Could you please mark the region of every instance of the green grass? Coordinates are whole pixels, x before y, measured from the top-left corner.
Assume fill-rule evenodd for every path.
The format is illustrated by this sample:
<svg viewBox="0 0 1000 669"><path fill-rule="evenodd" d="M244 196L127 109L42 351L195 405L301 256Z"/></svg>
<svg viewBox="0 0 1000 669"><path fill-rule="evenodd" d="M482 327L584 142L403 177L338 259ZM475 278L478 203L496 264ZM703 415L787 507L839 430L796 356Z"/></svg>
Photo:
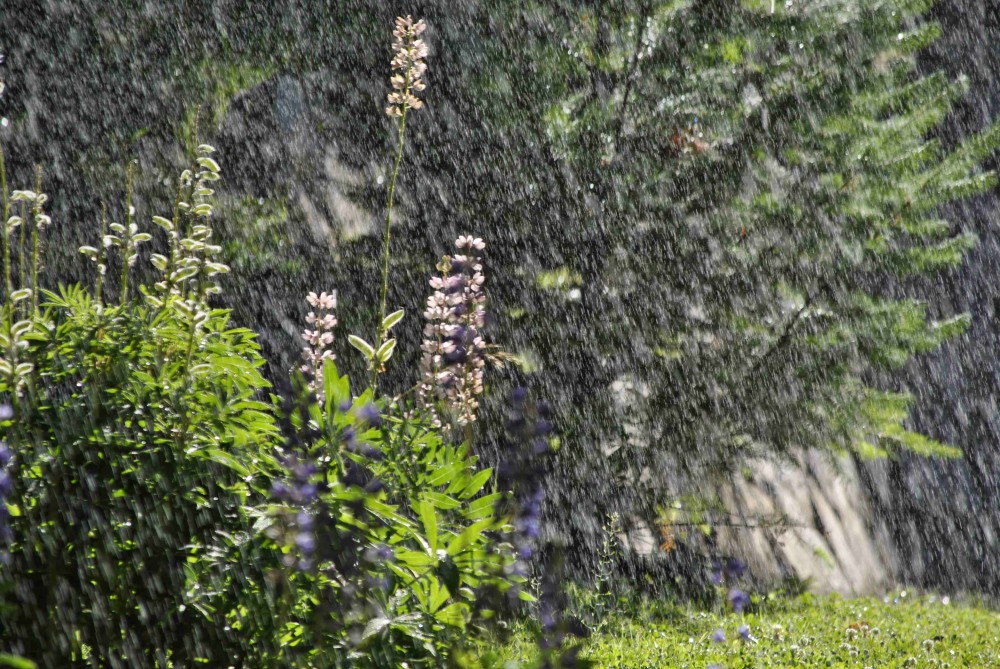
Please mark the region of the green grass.
<svg viewBox="0 0 1000 669"><path fill-rule="evenodd" d="M762 606L756 613L740 615L657 605L656 611L613 616L587 641L585 654L597 667L620 668L690 668L705 669L715 663L726 669L769 667L891 668L896 667L1000 667L1000 613L985 608L944 603L938 598L895 597L892 601L803 596L793 600L778 600ZM494 667L517 666L518 661L531 657L534 640L528 629L519 629L512 640L491 652ZM742 641L737 630L743 623L750 628L751 641ZM727 641L713 644L713 631L722 628Z"/></svg>

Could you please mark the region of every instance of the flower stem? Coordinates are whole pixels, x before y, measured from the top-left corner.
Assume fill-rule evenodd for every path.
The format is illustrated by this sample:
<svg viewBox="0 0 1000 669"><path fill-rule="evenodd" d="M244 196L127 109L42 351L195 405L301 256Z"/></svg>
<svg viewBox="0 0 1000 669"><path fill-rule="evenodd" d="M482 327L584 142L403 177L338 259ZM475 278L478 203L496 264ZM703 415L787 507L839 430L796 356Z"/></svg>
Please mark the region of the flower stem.
<svg viewBox="0 0 1000 669"><path fill-rule="evenodd" d="M104 238L107 233L107 213L106 206L102 201L101 210L101 225L98 240L97 275L95 283L95 301L98 306L103 308L103 291L104 275L106 271L107 256L104 242Z"/></svg>
<svg viewBox="0 0 1000 669"><path fill-rule="evenodd" d="M5 300L9 302L13 289L11 270L10 237L10 231L8 228L7 221L11 214L11 209L7 189L6 175L4 154L2 148L0 148L0 198L2 198L2 210L3 240L3 264L5 287ZM10 318L12 312L7 310L8 327Z"/></svg>
<svg viewBox="0 0 1000 669"><path fill-rule="evenodd" d="M126 194L125 230L123 242L122 264L120 288L121 287L119 305L125 305L128 295L128 279L130 264L132 226L133 216L132 212L134 165L130 162L127 167Z"/></svg>
<svg viewBox="0 0 1000 669"><path fill-rule="evenodd" d="M385 222L382 280L379 317L375 342L376 349L381 346L386 333L382 324L386 316L391 236L391 220L395 188L403 156L407 106L403 105L400 117L397 150L393 169L390 179L387 198L387 208ZM377 379L380 366L378 360L372 360L372 373L370 385L374 393L377 386Z"/></svg>
<svg viewBox="0 0 1000 669"><path fill-rule="evenodd" d="M42 169L39 164L36 168L35 191L37 197L33 206L32 245L32 258L31 275L32 297L32 313L37 312L38 306L38 294L39 290L38 279L40 260L40 240L39 217L41 214L41 205L38 198L41 193L41 179Z"/></svg>

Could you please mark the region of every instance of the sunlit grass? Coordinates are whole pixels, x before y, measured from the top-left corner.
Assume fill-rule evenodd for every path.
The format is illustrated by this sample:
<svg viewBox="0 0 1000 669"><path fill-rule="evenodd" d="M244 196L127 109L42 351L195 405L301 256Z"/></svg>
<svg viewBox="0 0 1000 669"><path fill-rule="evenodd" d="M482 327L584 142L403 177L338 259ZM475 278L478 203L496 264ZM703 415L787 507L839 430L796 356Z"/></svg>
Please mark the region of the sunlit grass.
<svg viewBox="0 0 1000 669"><path fill-rule="evenodd" d="M664 607L654 613L641 610L620 613L607 620L603 632L590 636L584 656L594 661L597 667L622 668L705 668L716 664L727 669L758 667L1000 667L1000 613L982 606L960 605L933 597L916 598L894 596L888 600L804 596L790 601L780 601L756 613L737 616L694 609ZM528 629L519 629L512 640L489 653L499 667L516 666L518 661L532 656L533 636ZM749 627L750 641L743 640L737 631L742 624ZM712 636L720 628L727 640L714 644Z"/></svg>

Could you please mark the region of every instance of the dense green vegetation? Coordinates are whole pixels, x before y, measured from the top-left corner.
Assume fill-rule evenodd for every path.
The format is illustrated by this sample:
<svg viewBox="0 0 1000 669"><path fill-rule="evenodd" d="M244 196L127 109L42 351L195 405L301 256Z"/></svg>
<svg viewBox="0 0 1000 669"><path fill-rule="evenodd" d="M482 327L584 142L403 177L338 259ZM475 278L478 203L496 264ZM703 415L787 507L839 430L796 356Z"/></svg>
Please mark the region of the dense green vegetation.
<svg viewBox="0 0 1000 669"><path fill-rule="evenodd" d="M945 603L938 597L919 597L901 592L879 600L805 596L789 600L779 598L763 601L759 609L739 616L651 602L629 603L602 624L600 632L590 639L584 656L597 666L612 669L703 669L714 664L731 669L803 667L919 667L984 668L1000 666L1000 613L988 609ZM486 655L499 667L531 657L533 636L520 629L510 641ZM712 638L722 629L722 642Z"/></svg>
<svg viewBox="0 0 1000 669"><path fill-rule="evenodd" d="M969 321L885 285L957 266L975 240L937 209L997 185L981 163L1000 146L1000 125L953 147L934 138L964 83L916 73L915 54L937 35L921 0L768 3L762 0L579 2L553 1L464 7L419 21L397 18L389 63L367 94L350 77L366 57L388 62L383 9L367 14L352 3L302 10L299 23L270 7L252 21L233 9L231 34L219 37L197 7L146 16L115 45L106 40L117 8L102 5L70 43L73 54L121 62L139 40L166 51L153 70L127 79L133 98L108 94L111 143L80 148L93 200L121 189L97 164L126 157L121 205L66 209L25 155L48 144L31 121L43 98L62 105L56 84L11 116L18 134L9 171L0 152L3 260L0 354L0 649L43 667L491 667L517 656L529 666L728 666L948 664L986 667L997 658L996 615L930 603L887 606L865 600L754 601L734 584L746 568L714 544L715 501L698 484L727 478L752 456L781 457L803 447L858 458L960 456L955 449L907 427L910 394L893 383L892 371L962 332ZM321 147L291 167L214 145L239 94L266 86L282 67L306 78L308 40L330 29L322 53L346 72L325 72L317 88L346 109L337 124L306 116L300 82L277 81L274 136L301 132ZM719 601L712 614L655 604L647 617L610 587L634 552L620 550L620 534L655 521L664 503L678 496L696 499L697 531L673 535L651 556L671 577L645 582ZM378 211L377 233L292 210L310 197L293 176L308 170L346 173L353 205ZM156 103L177 114L172 126L125 114L152 77L175 94ZM513 624L514 641L481 654L483 639ZM598 595L565 598L570 580L598 582ZM358 143L340 163L323 146L346 138ZM355 93L342 101L325 88L331 80ZM505 28L469 38L469 24ZM227 188L227 157L242 165ZM174 44L161 23L189 38Z"/></svg>

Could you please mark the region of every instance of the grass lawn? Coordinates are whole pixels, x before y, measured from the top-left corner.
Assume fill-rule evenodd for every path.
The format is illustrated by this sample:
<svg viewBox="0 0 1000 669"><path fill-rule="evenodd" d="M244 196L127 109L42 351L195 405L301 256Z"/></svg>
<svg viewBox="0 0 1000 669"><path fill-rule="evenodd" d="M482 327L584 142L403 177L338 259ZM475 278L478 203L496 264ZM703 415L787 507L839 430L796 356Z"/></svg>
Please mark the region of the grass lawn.
<svg viewBox="0 0 1000 669"><path fill-rule="evenodd" d="M654 612L634 611L630 616L621 614L605 621L587 642L584 656L594 661L597 667L620 668L706 668L716 664L727 669L770 667L890 668L895 667L1000 667L1000 613L981 607L957 604L934 597L897 596L883 600L804 596L795 599L766 602L753 613L737 614L658 606ZM529 657L534 638L528 629L520 629L510 642L489 653L499 667L515 667L521 658ZM741 638L740 627L746 625L749 639ZM721 628L725 641L712 640Z"/></svg>

